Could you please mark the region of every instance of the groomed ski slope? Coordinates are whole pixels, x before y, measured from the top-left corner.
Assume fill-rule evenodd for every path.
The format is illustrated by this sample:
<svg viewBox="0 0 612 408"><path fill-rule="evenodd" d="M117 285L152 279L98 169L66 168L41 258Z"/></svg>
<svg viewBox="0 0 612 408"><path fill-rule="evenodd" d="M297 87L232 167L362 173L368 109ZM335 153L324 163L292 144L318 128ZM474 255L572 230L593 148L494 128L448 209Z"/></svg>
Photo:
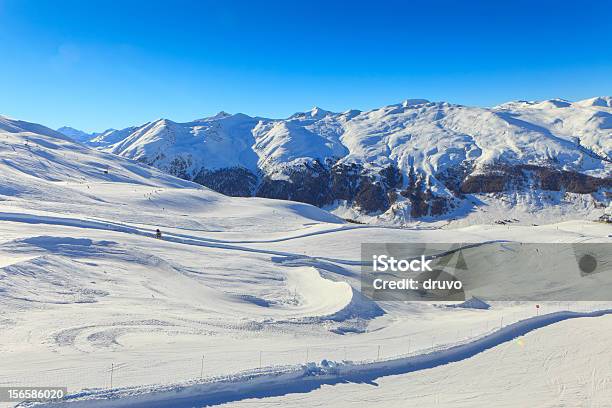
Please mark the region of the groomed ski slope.
<svg viewBox="0 0 612 408"><path fill-rule="evenodd" d="M516 339L538 329L571 319L584 318L598 318L612 314L612 309L591 312L556 312L519 321L463 343L415 355L383 360L360 362L337 362L325 360L318 364L312 363L296 366L274 368L270 367L237 374L227 378L215 378L204 381L175 385L144 388L118 389L96 392L84 392L71 396L69 402L39 405L45 407L69 406L74 407L187 407L215 405L252 398L276 397L288 394L305 393L318 389L324 385L333 385L345 383L372 384L381 377L394 376L426 370L471 358L480 353ZM612 387L606 387L605 393L612 396ZM519 340L519 344L524 344L527 340ZM609 381L604 373L604 382ZM449 395L440 392L445 398ZM595 377L596 367L592 369Z"/></svg>
<svg viewBox="0 0 612 408"><path fill-rule="evenodd" d="M612 316L593 319L572 319L538 330L462 361L406 374L381 377L370 383L345 382L334 385L323 385L319 388L306 394L300 393L260 399L252 398L221 404L217 406L239 408L297 406L306 408L323 407L371 407L402 408L408 406L427 408L448 407L458 408L487 407L505 408L528 407L548 408L575 407L608 408L612 399L612 384L609 345L612 340Z"/></svg>

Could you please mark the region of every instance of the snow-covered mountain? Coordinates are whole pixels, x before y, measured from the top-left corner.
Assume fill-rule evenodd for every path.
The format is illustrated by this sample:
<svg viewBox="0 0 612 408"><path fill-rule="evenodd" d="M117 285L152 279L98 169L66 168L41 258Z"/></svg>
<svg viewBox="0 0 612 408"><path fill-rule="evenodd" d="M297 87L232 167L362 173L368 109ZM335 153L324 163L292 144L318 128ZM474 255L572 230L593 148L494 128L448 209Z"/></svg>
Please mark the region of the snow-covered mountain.
<svg viewBox="0 0 612 408"><path fill-rule="evenodd" d="M340 219L318 208L306 204L274 200L250 200L225 196L193 182L178 178L153 167L85 146L58 132L44 126L0 116L0 204L6 207L43 213L59 213L76 216L83 219L95 216L118 217L117 222L136 218L149 220L152 225L166 225L160 219L168 215L169 206L182 213L172 220L172 226L186 223L195 228L204 229L213 227L216 221L207 220L203 225L196 225L191 217L201 212L216 220L222 217L218 213L250 215L254 227L261 229L271 218L280 217L286 221L293 220L299 225L315 221L343 223ZM111 224L104 224L104 228L112 228Z"/></svg>
<svg viewBox="0 0 612 408"><path fill-rule="evenodd" d="M40 195L49 200L56 196L57 200L68 205L70 201L78 200L79 196L64 187L68 184L81 184L89 182L122 183L136 184L153 187L195 187L193 183L175 178L154 168L136 163L114 155L96 150L75 142L72 138L44 126L23 121L15 120L0 116L0 173L3 177L0 183L0 194L16 200L20 197Z"/></svg>
<svg viewBox="0 0 612 408"><path fill-rule="evenodd" d="M329 209L342 216L363 221L377 220L399 223L416 220L456 219L483 212L491 204L515 215L534 214L555 208L560 216L600 216L610 204L612 164L612 97L600 97L576 102L557 99L540 102L511 102L490 109L422 100L410 100L365 112L353 110L337 114L317 108L280 120L225 113L186 123L162 119L136 127L107 133L91 139L88 143L103 150L152 165L166 172L201 184L228 195L268 197L306 202Z"/></svg>
<svg viewBox="0 0 612 408"><path fill-rule="evenodd" d="M99 133L95 132L89 133L67 126L64 126L57 129L58 132L76 141L81 142L89 142L91 139L96 137Z"/></svg>

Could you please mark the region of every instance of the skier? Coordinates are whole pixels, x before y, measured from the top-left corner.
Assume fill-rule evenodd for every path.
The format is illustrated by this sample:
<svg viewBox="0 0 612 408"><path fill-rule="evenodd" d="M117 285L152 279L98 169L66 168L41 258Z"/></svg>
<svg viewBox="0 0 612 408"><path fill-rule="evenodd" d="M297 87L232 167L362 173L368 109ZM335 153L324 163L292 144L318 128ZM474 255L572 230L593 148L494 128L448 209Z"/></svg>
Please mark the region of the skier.
<svg viewBox="0 0 612 408"><path fill-rule="evenodd" d="M162 234L160 230L161 229L156 229L156 238L158 239L162 239Z"/></svg>

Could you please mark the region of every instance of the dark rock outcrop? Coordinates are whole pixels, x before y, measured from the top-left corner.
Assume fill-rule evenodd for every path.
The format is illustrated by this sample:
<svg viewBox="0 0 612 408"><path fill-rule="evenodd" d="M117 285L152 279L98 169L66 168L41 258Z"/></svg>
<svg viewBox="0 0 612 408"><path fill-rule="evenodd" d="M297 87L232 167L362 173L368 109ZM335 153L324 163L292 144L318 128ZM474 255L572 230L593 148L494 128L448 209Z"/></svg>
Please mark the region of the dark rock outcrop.
<svg viewBox="0 0 612 408"><path fill-rule="evenodd" d="M244 197L248 197L254 195L258 180L257 176L247 169L239 167L228 168L215 170L209 170L201 169L193 179L193 181L226 195Z"/></svg>
<svg viewBox="0 0 612 408"><path fill-rule="evenodd" d="M283 173L264 176L256 194L259 197L298 201L318 206L322 206L331 202L331 197L329 193L330 187L330 172L320 161L314 161L309 163L301 164L297 166L283 169Z"/></svg>
<svg viewBox="0 0 612 408"><path fill-rule="evenodd" d="M386 211L390 205L386 190L378 183L375 182L371 183L366 181L361 183L361 187L354 197L354 202L359 210L363 211L365 213L374 213Z"/></svg>
<svg viewBox="0 0 612 408"><path fill-rule="evenodd" d="M447 214L460 204L467 194L500 193L533 189L588 194L603 190L604 196L612 186L612 178L598 178L579 173L542 166L530 165L519 165L513 166L501 164L474 171L472 163L466 161L457 167L432 176L427 176L411 167L405 178L394 164L375 171L364 168L362 164L341 162L330 159L323 162L316 160L283 167L268 174L262 171L258 176L245 168L231 168L216 170L201 170L192 180L229 196L254 196L303 202L322 207L341 200L365 214L377 214L386 212L396 201L403 200L410 204L410 214L412 218L437 217ZM184 178L183 170L189 161L172 163L172 173Z"/></svg>
<svg viewBox="0 0 612 408"><path fill-rule="evenodd" d="M481 174L471 175L465 178L462 183L460 189L461 193L497 193L527 186L549 191L563 191L581 194L591 194L602 188L612 188L612 178L598 178L580 173L533 165L519 165L517 166L499 166L489 169Z"/></svg>

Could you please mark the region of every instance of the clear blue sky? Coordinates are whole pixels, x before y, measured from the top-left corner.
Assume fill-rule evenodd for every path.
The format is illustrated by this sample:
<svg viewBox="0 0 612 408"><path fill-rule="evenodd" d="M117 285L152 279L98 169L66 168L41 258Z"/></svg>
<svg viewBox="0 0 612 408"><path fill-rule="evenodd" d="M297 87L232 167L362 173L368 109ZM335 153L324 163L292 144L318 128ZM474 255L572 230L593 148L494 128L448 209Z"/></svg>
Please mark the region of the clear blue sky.
<svg viewBox="0 0 612 408"><path fill-rule="evenodd" d="M542 99L559 97L573 100L612 93L612 1L369 1L195 1L126 1L0 0L0 114L57 127L69 125L89 131L139 124L162 117L183 121L209 116L221 110L271 117L284 117L316 105L329 110L368 109L415 97L488 107L512 99Z"/></svg>

